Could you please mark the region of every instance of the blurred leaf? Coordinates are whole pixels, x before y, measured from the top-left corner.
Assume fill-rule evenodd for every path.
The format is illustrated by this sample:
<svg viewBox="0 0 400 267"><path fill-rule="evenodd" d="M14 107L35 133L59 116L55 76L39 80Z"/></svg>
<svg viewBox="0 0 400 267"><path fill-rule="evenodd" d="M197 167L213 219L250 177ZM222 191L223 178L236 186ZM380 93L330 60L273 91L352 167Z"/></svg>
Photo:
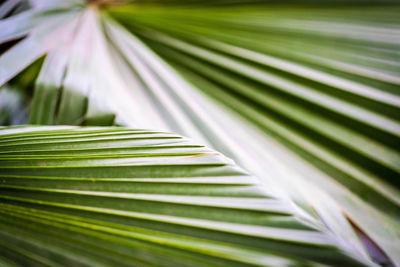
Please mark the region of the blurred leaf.
<svg viewBox="0 0 400 267"><path fill-rule="evenodd" d="M390 6L370 7L366 6L310 7L271 6L214 8L161 6L122 6L113 9L111 14L177 69L185 79L245 120L252 123L263 132L283 144L286 148L278 147L262 135L256 140L260 150L269 151L275 159L267 160L264 153L253 148L249 154L233 152L221 146L227 140L211 142L212 146L233 158L241 165L259 177L284 189L299 205L312 212L308 207L313 207L322 220L336 233L357 246L358 236L343 214L347 216L393 258L398 262L399 230L399 186L398 182L400 161L399 141L400 127L400 110L399 85L400 66L396 60L399 56L400 41L398 31L399 20L397 15L399 7ZM136 70L141 59L172 90L176 90L177 82L164 75L160 68L160 58L148 56L137 40L128 41L127 36L125 43L132 42L130 53L137 53L136 58L126 58ZM279 161L278 174L271 177L246 160L259 158L276 166ZM184 99L182 91L176 96L178 106L187 105L189 110L199 114L193 103L201 101L196 97ZM171 130L191 136L196 136L178 128L182 123L176 127L171 124ZM236 122L232 135L239 135L236 129L246 127ZM148 88L154 87L149 80L139 73ZM250 133L239 142L249 144ZM219 115L214 113L207 120L207 125ZM292 156L290 150L301 156L306 162ZM375 260L382 262L386 257L384 253ZM193 87L184 85L186 91ZM121 52L127 56L127 48ZM164 99L158 92L158 99ZM254 131L247 126L246 131ZM200 131L206 132L203 125Z"/></svg>
<svg viewBox="0 0 400 267"><path fill-rule="evenodd" d="M0 87L0 125L17 125L26 124L28 120L28 114L25 101L23 92L20 90L6 86Z"/></svg>

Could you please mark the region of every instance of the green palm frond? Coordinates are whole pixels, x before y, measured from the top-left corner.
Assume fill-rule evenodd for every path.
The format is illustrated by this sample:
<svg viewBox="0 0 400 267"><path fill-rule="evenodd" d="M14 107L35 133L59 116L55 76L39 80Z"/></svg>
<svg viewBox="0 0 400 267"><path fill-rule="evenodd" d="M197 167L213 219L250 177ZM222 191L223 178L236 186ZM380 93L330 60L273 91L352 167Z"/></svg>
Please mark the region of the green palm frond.
<svg viewBox="0 0 400 267"><path fill-rule="evenodd" d="M363 259L372 258L383 265L400 262L399 192L400 154L400 72L399 5L394 1L306 1L300 2L228 1L140 1L114 6L114 1L74 1L32 0L29 8L24 1L6 1L0 8L0 42L9 46L0 57L0 87L5 84L37 59L46 55L37 80L30 115L30 124L95 125L122 125L130 127L172 132L189 137L226 155L261 181L260 188L274 190L279 199L293 201L300 213L304 211L312 217L313 227L324 225L349 249ZM51 164L63 164L55 159ZM277 265L290 263L276 261Z"/></svg>
<svg viewBox="0 0 400 267"><path fill-rule="evenodd" d="M340 265L363 266L350 250L343 248L335 237L315 227L312 221L298 214L290 203L278 199L257 181L220 154L177 135L143 130L132 130L121 128L85 128L54 126L50 127L30 127L4 128L0 130L0 191L0 239L1 255L22 265L42 264L118 265L200 266L264 265L273 266L319 263Z"/></svg>
<svg viewBox="0 0 400 267"><path fill-rule="evenodd" d="M400 131L399 58L400 39L395 25L399 25L398 7L363 7L351 7L325 8L260 7L244 9L240 6L214 10L195 8L134 8L124 7L118 8L111 13L135 34L141 37L162 57L175 67L184 78L246 120L251 122L316 167L319 171L310 171L297 160L286 165L303 174L299 182L297 176L280 179L274 177L288 192L292 186L304 196L299 205L306 199L332 228L338 227L338 235L347 235L343 225L338 226L338 218L325 213L327 209L326 203L320 203L320 197L309 198L310 192L315 192L311 183L326 192L335 199L339 209L359 225L395 258L398 254L399 220L399 178L400 155L398 148ZM241 158L218 146L217 148L241 163ZM243 164L248 169L262 177L267 176ZM275 154L282 162L290 158L284 153L281 157ZM152 64L151 59L147 59L148 65Z"/></svg>

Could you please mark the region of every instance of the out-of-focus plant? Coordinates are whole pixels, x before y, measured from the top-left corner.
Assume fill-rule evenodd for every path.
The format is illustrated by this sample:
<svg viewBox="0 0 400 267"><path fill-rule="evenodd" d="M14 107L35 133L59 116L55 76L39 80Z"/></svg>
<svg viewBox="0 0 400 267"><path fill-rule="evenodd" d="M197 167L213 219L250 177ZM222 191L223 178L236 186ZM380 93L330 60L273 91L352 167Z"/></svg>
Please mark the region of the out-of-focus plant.
<svg viewBox="0 0 400 267"><path fill-rule="evenodd" d="M222 152L259 179L262 190L273 190L275 196L294 205L293 215L307 218L322 233L334 236L334 246L366 264L371 259L380 264L389 265L399 262L399 239L400 107L400 58L399 5L393 1L246 1L79 1L32 0L28 6L26 1L6 1L0 8L0 42L3 46L0 62L0 85L23 76L20 72L40 57L46 55L35 83L35 90L30 109L29 123L51 125L118 125L179 133ZM300 262L313 261L335 265L342 264L309 257L306 248L301 256L271 249L267 243L264 251ZM4 157L16 157L15 161L5 162L4 176L21 163L35 170L33 163L6 151ZM34 186L37 181L24 182L30 179L28 171L24 175L11 174L1 186L19 194L11 183L13 177L20 178L24 186ZM11 143L21 137L9 135L6 128L3 144L9 151L34 141L23 141L27 136L22 134L20 143ZM61 181L48 186L56 197ZM246 264L268 264L268 257ZM85 185L77 183L75 189L84 191ZM43 132L44 137L57 133L57 128L52 132ZM56 169L59 159L48 164ZM273 265L291 264L277 261ZM85 177L71 175L75 179ZM92 158L91 153L83 158ZM331 258L342 256L331 254Z"/></svg>
<svg viewBox="0 0 400 267"><path fill-rule="evenodd" d="M27 113L26 103L24 103L24 94L20 90L6 86L0 88L0 125L17 125L26 124L28 121L28 111Z"/></svg>

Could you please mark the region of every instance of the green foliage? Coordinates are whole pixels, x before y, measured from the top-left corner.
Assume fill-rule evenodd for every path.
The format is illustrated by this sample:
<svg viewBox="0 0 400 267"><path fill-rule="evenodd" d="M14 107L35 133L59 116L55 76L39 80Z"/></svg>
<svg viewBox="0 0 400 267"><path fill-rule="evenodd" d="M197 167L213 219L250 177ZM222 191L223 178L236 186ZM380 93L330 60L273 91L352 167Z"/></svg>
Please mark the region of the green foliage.
<svg viewBox="0 0 400 267"><path fill-rule="evenodd" d="M275 139L318 169L318 172L305 170L304 163L291 162L286 165L304 174L299 183L297 177L278 179L277 183L293 196L298 204L306 208L305 202L310 203L327 224L339 234L348 239L352 238L338 220L327 203L321 203L321 197L310 197L316 192L308 182L329 193L344 213L354 221L383 248L397 259L399 239L399 182L400 165L399 136L400 131L399 64L399 39L395 37L398 31L391 27L400 23L398 16L399 8L391 6L374 7L370 6L315 6L311 7L273 6L207 8L195 7L135 7L123 6L112 9L111 14L148 45L179 72L182 77L239 116L257 126L261 131ZM267 176L243 164L240 157L222 148L218 148L261 177ZM291 158L286 155L275 155L281 162ZM295 197L298 192L304 196Z"/></svg>
<svg viewBox="0 0 400 267"><path fill-rule="evenodd" d="M230 160L215 152L176 135L151 131L120 128L22 127L18 128L4 128L0 130L0 215L0 253L9 260L22 265L42 264L83 265L148 265L155 264L160 266L261 265L276 266L300 264L307 265L316 262L327 264L359 266L364 265L350 256L352 252L343 250L334 237L320 230L297 213L289 203L276 198L260 185L258 181L236 166Z"/></svg>
<svg viewBox="0 0 400 267"><path fill-rule="evenodd" d="M237 236L214 241L218 249L213 252L211 243L195 239L184 245L185 265L191 257L204 263L227 264L232 263L283 265L317 262L337 265L350 264L345 253L368 263L369 259L385 266L400 262L399 192L400 156L400 72L399 5L394 1L233 1L138 1L114 6L115 1L75 1L32 0L33 8L27 8L24 1L8 1L0 7L0 41L7 48L0 57L0 86L7 86L14 81L35 81L35 90L30 113L30 124L61 125L119 125L162 132L174 132L220 151L260 180L256 186L259 193L272 190L279 201L294 203L294 208L287 213L295 216L297 222L265 219L268 227L296 227L300 215L309 219L310 227L334 243L327 251L311 253L309 249L261 242L237 243ZM5 167L0 170L10 175L7 183L22 181L13 192L29 192L23 186L39 188L44 183L59 202L57 189L81 192L92 186L107 195L115 187L122 188L122 184L100 183L100 187L80 179L91 177L100 178L126 178L135 173L151 178L170 175L187 176L193 167L166 168L156 164L153 168L122 167L123 163L132 164L138 156L129 149L130 142L121 141L119 148L107 150L102 133L83 134L82 141L74 140L74 134L56 130L37 136L23 133L32 128L14 128L2 133L21 131L21 138L6 136L3 143ZM225 194L208 181L199 187L203 191L173 183L157 188L148 185L137 188L153 194L166 193L186 195L188 201L197 194ZM152 255L155 264L165 263L165 255L176 255L182 240L178 238L172 252L168 246L143 247L143 255ZM34 255L50 249L43 244L42 251L15 239L28 247L18 252L19 244L15 243L9 255L28 254L43 262L51 258ZM21 207L21 214L41 213L42 218L65 218L41 207ZM18 74L42 56L46 56L39 75ZM141 139L140 160L160 159L144 156L144 151L155 149L149 140ZM105 256L111 264L133 258L119 252ZM219 242L240 247L228 256ZM192 155L191 148L182 157L192 160L203 159L204 154ZM99 203L109 198L104 195L84 196L84 200L99 197ZM213 227L219 227L219 217L210 212ZM39 198L47 196L46 190L31 193ZM16 202L3 206L8 210L18 209ZM219 168L196 169L196 175ZM6 160L14 152L21 155L14 160ZM242 210L235 208L231 215L236 218ZM226 192L238 198L232 186ZM145 265L150 258L137 256ZM112 128L123 136L127 130ZM303 235L294 231L293 241ZM245 180L253 178L239 171ZM279 229L277 235L289 233ZM102 224L102 218L94 222ZM205 245L194 246L193 242ZM39 177L53 177L48 180Z"/></svg>

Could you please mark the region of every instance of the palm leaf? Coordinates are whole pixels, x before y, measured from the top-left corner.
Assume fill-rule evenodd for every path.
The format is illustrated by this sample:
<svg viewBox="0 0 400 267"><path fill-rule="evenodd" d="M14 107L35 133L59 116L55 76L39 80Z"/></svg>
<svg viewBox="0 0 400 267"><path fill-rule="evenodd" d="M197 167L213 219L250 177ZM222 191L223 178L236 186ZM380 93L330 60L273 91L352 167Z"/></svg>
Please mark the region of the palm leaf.
<svg viewBox="0 0 400 267"><path fill-rule="evenodd" d="M78 124L107 125L114 124L176 132L212 147L234 159L238 164L260 178L263 187L276 191L280 198L289 198L321 224L326 224L334 234L366 259L368 254L384 265L399 261L399 195L398 184L400 153L398 148L400 127L399 108L399 72L398 6L388 1L356 1L343 5L336 1L328 1L324 4L304 4L300 6L265 4L260 5L260 1L244 1L239 5L232 5L234 1L207 2L187 1L186 5L179 1L143 1L99 12L94 8L87 8L84 1L50 1L32 1L32 8L0 21L0 28L7 29L18 20L18 28L0 34L0 41L20 40L0 57L0 85L5 83L40 56L47 53L46 59L37 82L30 119L32 124Z"/></svg>
<svg viewBox="0 0 400 267"><path fill-rule="evenodd" d="M116 128L36 127L0 129L0 163L1 189L0 218L1 254L9 261L26 265L37 264L142 265L154 264L163 266L180 265L263 265L276 266L317 262L327 264L362 266L351 251L340 246L333 236L315 226L314 222L297 213L290 204L275 197L255 179L221 155L180 136L152 131Z"/></svg>
<svg viewBox="0 0 400 267"><path fill-rule="evenodd" d="M392 23L398 23L393 6L381 7L377 12L366 6L364 16L344 18L339 12L351 14L355 12L351 7L325 8L260 7L244 9L240 7L208 9L184 7L143 7L139 9L127 7L116 8L112 14L180 72L184 78L243 118L254 123L258 128L277 139L288 148L320 170L311 170L297 159L287 164L298 173L303 172L302 181L296 183L297 176L274 179L289 192L293 189L304 196L297 198L299 205L305 202L311 203L323 220L339 234L351 241L349 232L337 216L332 216L329 200L321 204L320 200L323 196L312 198L308 196L314 189L310 182L330 195L349 219L357 224L393 257L397 259L399 199L398 183L400 156L395 144L399 143L400 126L399 122L400 106L398 91L399 65L388 59L398 57L399 41L395 30L384 28ZM215 146L260 177L270 178L243 162L240 156ZM140 52L144 61L156 70L156 60L144 57L144 52ZM275 155L282 163L292 158L284 152L281 156ZM263 148L270 152L274 146L270 145ZM355 38L353 29L360 30ZM369 26L372 17L376 24ZM138 44L133 50L140 51ZM292 197L296 197L297 192L292 193ZM380 18L384 12L385 20Z"/></svg>

